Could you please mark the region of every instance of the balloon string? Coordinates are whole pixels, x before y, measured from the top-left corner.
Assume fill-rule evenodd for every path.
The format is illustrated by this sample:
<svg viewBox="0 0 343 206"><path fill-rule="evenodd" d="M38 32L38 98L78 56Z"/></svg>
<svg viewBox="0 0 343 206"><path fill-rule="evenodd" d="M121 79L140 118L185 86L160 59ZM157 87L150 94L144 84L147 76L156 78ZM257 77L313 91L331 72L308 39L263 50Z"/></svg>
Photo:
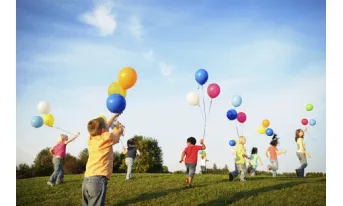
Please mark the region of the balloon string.
<svg viewBox="0 0 343 206"><path fill-rule="evenodd" d="M312 139L316 141L319 141L316 139L311 137L310 132L309 134L309 130L307 130L308 136Z"/></svg>
<svg viewBox="0 0 343 206"><path fill-rule="evenodd" d="M53 128L58 129L67 133L71 135L75 135L63 129L57 125L54 126L53 127Z"/></svg>
<svg viewBox="0 0 343 206"><path fill-rule="evenodd" d="M245 123L241 124L242 130L242 136L244 136L243 131L244 133L244 124Z"/></svg>
<svg viewBox="0 0 343 206"><path fill-rule="evenodd" d="M204 98L204 94L203 85L201 86L202 90L202 95L204 110L204 118L205 122L204 120L204 125L203 140L205 138L206 130L207 117L206 116L206 107Z"/></svg>
<svg viewBox="0 0 343 206"><path fill-rule="evenodd" d="M204 116L200 105L198 105L198 106L200 110L203 121L204 121Z"/></svg>
<svg viewBox="0 0 343 206"><path fill-rule="evenodd" d="M239 134L237 124L236 122L236 130L238 138L239 138Z"/></svg>
<svg viewBox="0 0 343 206"><path fill-rule="evenodd" d="M209 117L211 110L212 105L212 101L213 99L211 97L210 104L208 113L208 117Z"/></svg>

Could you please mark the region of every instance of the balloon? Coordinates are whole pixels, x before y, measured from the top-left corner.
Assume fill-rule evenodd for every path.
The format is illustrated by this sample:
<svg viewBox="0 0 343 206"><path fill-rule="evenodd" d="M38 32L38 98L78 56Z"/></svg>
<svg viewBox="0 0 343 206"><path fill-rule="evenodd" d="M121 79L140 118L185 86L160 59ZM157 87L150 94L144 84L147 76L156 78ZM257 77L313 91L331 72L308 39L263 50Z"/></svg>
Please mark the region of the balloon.
<svg viewBox="0 0 343 206"><path fill-rule="evenodd" d="M231 102L232 100L232 105L235 107L239 107L240 106L242 102L242 98L240 96L236 95L234 97L233 95Z"/></svg>
<svg viewBox="0 0 343 206"><path fill-rule="evenodd" d="M268 128L270 124L269 120L266 119L262 121L262 124L264 128Z"/></svg>
<svg viewBox="0 0 343 206"><path fill-rule="evenodd" d="M117 82L113 82L109 85L108 90L108 96L112 95L113 94L119 94L123 96L125 98L126 98L127 92L127 91L122 88Z"/></svg>
<svg viewBox="0 0 343 206"><path fill-rule="evenodd" d="M220 88L218 84L214 83L212 84L210 84L207 89L207 92L210 98L212 98L212 99L217 97L220 93Z"/></svg>
<svg viewBox="0 0 343 206"><path fill-rule="evenodd" d="M207 82L208 78L208 72L204 69L200 69L196 71L195 75L195 79L200 85L204 85Z"/></svg>
<svg viewBox="0 0 343 206"><path fill-rule="evenodd" d="M247 118L245 113L243 112L239 112L237 116L237 118L238 122L243 123L245 122Z"/></svg>
<svg viewBox="0 0 343 206"><path fill-rule="evenodd" d="M49 103L44 101L42 101L38 103L37 108L38 112L42 114L46 114L50 113L51 108L50 107Z"/></svg>
<svg viewBox="0 0 343 206"><path fill-rule="evenodd" d="M236 144L237 143L233 140L230 140L229 143L230 146L235 146Z"/></svg>
<svg viewBox="0 0 343 206"><path fill-rule="evenodd" d="M43 120L45 125L51 127L54 125L54 118L52 114L44 114L43 116Z"/></svg>
<svg viewBox="0 0 343 206"><path fill-rule="evenodd" d="M303 118L301 122L305 127L308 123L308 120L305 118L304 119Z"/></svg>
<svg viewBox="0 0 343 206"><path fill-rule="evenodd" d="M129 67L123 67L125 68L121 69L118 75L118 84L125 90L130 88L134 86L137 80L137 74L135 70L133 68Z"/></svg>
<svg viewBox="0 0 343 206"><path fill-rule="evenodd" d="M307 104L306 107L307 112L308 111L312 111L313 109L313 105L311 104Z"/></svg>
<svg viewBox="0 0 343 206"><path fill-rule="evenodd" d="M118 94L112 94L107 98L106 105L109 111L113 113L121 113L125 110L126 106L126 101L124 97Z"/></svg>
<svg viewBox="0 0 343 206"><path fill-rule="evenodd" d="M39 116L34 116L33 118L32 116L31 122L31 126L35 128L37 128L41 127L44 123L43 118Z"/></svg>
<svg viewBox="0 0 343 206"><path fill-rule="evenodd" d="M260 126L258 129L258 132L261 134L265 134L266 132L266 128L264 126Z"/></svg>
<svg viewBox="0 0 343 206"><path fill-rule="evenodd" d="M98 116L104 119L103 120L107 123L107 118L103 115Z"/></svg>
<svg viewBox="0 0 343 206"><path fill-rule="evenodd" d="M237 117L237 113L235 109L232 109L228 110L226 115L229 120L235 120Z"/></svg>
<svg viewBox="0 0 343 206"><path fill-rule="evenodd" d="M309 123L311 126L315 126L316 124L316 120L312 119L309 121Z"/></svg>
<svg viewBox="0 0 343 206"><path fill-rule="evenodd" d="M267 128L265 132L267 136L272 136L274 133L272 129L271 128Z"/></svg>
<svg viewBox="0 0 343 206"><path fill-rule="evenodd" d="M195 106L199 105L199 97L198 93L194 92L191 92L187 94L187 100L188 104L193 105L191 106Z"/></svg>

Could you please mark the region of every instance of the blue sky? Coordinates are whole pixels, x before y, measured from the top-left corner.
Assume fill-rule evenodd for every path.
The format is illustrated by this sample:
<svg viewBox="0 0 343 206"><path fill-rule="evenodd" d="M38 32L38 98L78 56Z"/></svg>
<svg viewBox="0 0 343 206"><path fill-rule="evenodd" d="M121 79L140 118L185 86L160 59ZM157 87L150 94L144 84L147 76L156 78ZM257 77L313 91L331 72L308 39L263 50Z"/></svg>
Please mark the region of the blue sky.
<svg viewBox="0 0 343 206"><path fill-rule="evenodd" d="M127 128L127 137L138 134L157 138L164 151L164 162L172 170L185 169L178 161L187 137L194 136L199 140L202 134L202 119L198 109L187 105L186 94L197 89L193 73L199 68L205 68L209 73L209 83L218 83L221 87L221 95L214 100L205 140L208 147L209 166L216 162L219 167L228 166L233 168L233 157L228 142L236 135L235 124L227 120L225 116L227 110L232 108L231 97L237 94L243 97L243 105L237 109L246 113L248 118L244 126L248 152L254 146L258 147L265 166L268 161L264 155L270 141L269 137L257 134L257 129L263 119L270 119L272 128L280 135L280 149L286 149L287 153L279 159L280 171L292 171L299 166L294 139L295 130L301 126L300 121L304 117L317 119L317 126L310 128L310 135L306 139L307 148L312 157L309 161L308 171L326 171L326 131L325 16L325 1L314 0L294 1L206 1L148 1L88 1L84 0L64 1L37 0L32 1L18 0L17 5L17 161L31 163L38 150L55 144L60 131L45 127L35 129L30 126L31 117L38 114L36 107L39 101L45 100L50 103L56 124L69 131L81 131L81 136L66 148L73 156L86 147L87 134L86 125L89 120L102 114L110 117L110 113L106 108L107 86L117 79L117 74L123 66L132 66L138 72L138 80L135 86L128 91L126 113L121 117ZM309 113L304 112L306 103L312 103L316 109ZM115 149L120 150L119 144Z"/></svg>

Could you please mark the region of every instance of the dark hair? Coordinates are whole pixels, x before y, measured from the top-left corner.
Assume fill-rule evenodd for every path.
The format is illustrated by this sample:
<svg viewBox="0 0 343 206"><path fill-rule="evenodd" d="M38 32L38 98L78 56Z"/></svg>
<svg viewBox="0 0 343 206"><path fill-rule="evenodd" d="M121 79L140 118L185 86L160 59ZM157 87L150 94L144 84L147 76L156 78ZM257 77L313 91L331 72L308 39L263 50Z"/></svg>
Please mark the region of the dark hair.
<svg viewBox="0 0 343 206"><path fill-rule="evenodd" d="M278 141L277 134L274 134L272 138L272 141L269 143L273 146L277 146L279 142Z"/></svg>
<svg viewBox="0 0 343 206"><path fill-rule="evenodd" d="M303 131L302 129L297 129L295 135L295 141L296 143L298 138L305 138L304 137L304 134L303 135L302 137L299 136L299 133L302 131L304 133Z"/></svg>
<svg viewBox="0 0 343 206"><path fill-rule="evenodd" d="M127 143L128 148L129 146L133 146L136 145L136 139L132 138L128 140Z"/></svg>
<svg viewBox="0 0 343 206"><path fill-rule="evenodd" d="M197 144L196 143L196 139L194 137L190 137L187 139L187 143L189 143L193 145Z"/></svg>
<svg viewBox="0 0 343 206"><path fill-rule="evenodd" d="M255 147L253 147L251 153L252 154L257 154L258 153L258 149Z"/></svg>

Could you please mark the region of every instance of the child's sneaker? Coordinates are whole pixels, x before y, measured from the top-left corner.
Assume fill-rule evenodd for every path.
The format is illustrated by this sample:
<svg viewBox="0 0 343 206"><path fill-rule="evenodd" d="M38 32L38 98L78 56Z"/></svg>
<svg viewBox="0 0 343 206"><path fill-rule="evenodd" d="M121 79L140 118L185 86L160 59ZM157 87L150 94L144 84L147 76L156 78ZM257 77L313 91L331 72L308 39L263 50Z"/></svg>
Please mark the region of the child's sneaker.
<svg viewBox="0 0 343 206"><path fill-rule="evenodd" d="M50 185L52 188L53 184L54 183L49 182L47 182L47 185Z"/></svg>
<svg viewBox="0 0 343 206"><path fill-rule="evenodd" d="M230 182L233 181L234 178L233 177L232 173L229 173L229 180Z"/></svg>

